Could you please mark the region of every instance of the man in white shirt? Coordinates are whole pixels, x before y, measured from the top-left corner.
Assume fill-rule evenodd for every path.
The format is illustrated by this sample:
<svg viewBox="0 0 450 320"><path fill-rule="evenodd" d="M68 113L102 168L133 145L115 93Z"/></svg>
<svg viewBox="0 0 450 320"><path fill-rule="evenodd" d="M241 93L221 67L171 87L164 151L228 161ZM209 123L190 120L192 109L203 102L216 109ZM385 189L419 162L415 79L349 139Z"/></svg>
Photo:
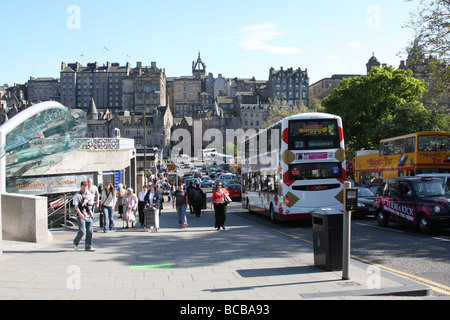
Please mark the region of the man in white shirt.
<svg viewBox="0 0 450 320"><path fill-rule="evenodd" d="M148 189L147 186L143 186L143 187L142 191L139 192L138 199L139 200L138 205L139 217L139 221L142 228L144 225L144 215L145 201L145 197L147 193Z"/></svg>
<svg viewBox="0 0 450 320"><path fill-rule="evenodd" d="M94 204L92 207L92 213L96 212L94 210L99 208L99 194L98 187L94 185L93 186L93 182L92 178L88 178L88 191L92 194L93 198Z"/></svg>
<svg viewBox="0 0 450 320"><path fill-rule="evenodd" d="M159 194L156 190L157 189L156 185L151 185L150 188L145 197L145 203L146 207L153 207L155 211L154 212L155 216L154 227L157 232L159 229L159 211L161 203L160 195ZM153 229L153 226L151 226L150 229Z"/></svg>

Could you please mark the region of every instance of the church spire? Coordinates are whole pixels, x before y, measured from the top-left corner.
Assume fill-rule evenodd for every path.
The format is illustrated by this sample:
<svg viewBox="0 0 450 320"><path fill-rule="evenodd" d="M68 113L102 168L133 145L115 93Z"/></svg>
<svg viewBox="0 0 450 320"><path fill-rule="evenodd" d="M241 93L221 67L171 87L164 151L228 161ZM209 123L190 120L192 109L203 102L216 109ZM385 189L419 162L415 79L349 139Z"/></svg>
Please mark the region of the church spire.
<svg viewBox="0 0 450 320"><path fill-rule="evenodd" d="M197 62L193 63L195 62L193 61L192 73L196 78L200 78L202 76L206 75L206 64L202 61L200 51L199 52Z"/></svg>

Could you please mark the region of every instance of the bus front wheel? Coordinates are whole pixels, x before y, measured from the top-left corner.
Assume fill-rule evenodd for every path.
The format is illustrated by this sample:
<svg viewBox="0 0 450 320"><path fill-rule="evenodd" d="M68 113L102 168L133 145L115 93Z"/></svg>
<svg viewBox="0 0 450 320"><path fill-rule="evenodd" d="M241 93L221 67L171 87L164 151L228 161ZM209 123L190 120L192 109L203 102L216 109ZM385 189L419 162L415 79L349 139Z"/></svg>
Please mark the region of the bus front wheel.
<svg viewBox="0 0 450 320"><path fill-rule="evenodd" d="M273 205L271 203L270 205L269 214L270 218L273 223L277 223L276 214L274 211Z"/></svg>

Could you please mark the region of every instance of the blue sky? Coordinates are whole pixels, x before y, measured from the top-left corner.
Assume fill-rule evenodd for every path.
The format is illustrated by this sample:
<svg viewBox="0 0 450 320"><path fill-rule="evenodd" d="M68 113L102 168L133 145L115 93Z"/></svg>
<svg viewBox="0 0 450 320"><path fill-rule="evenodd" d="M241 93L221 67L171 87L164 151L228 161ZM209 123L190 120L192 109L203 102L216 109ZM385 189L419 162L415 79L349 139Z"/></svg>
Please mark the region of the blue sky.
<svg viewBox="0 0 450 320"><path fill-rule="evenodd" d="M254 76L259 80L267 80L270 67L278 68L307 68L311 84L333 74L366 74L365 66L373 51L380 62L397 67L405 54L399 55L414 36L411 30L402 27L409 19L409 14L417 8L419 1L389 0L306 1L302 0L229 0L225 1L209 0L172 0L158 1L129 0L125 1L79 0L0 0L1 10L2 49L0 53L0 84L28 81L29 77L59 77L61 62L71 63L78 61L85 65L90 62L118 62L123 66L129 61L133 67L141 60L145 66L156 60L158 67L165 68L167 76L190 75L192 63L200 52L208 71L216 76L249 78Z"/></svg>

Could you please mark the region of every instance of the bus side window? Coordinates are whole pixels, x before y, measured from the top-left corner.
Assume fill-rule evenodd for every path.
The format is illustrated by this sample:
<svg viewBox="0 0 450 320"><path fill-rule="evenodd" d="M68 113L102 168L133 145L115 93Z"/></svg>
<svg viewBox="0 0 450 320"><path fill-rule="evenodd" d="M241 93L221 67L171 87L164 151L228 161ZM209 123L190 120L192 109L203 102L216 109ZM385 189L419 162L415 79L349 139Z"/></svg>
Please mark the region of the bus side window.
<svg viewBox="0 0 450 320"><path fill-rule="evenodd" d="M404 152L404 139L399 139L394 142L394 154L403 154Z"/></svg>
<svg viewBox="0 0 450 320"><path fill-rule="evenodd" d="M393 141L389 141L384 143L384 155L387 156L392 155L393 153Z"/></svg>
<svg viewBox="0 0 450 320"><path fill-rule="evenodd" d="M383 156L384 154L384 143L380 143L380 147L379 152L380 156Z"/></svg>
<svg viewBox="0 0 450 320"><path fill-rule="evenodd" d="M407 138L405 141L405 153L411 153L415 152L415 137L410 137L412 138Z"/></svg>

